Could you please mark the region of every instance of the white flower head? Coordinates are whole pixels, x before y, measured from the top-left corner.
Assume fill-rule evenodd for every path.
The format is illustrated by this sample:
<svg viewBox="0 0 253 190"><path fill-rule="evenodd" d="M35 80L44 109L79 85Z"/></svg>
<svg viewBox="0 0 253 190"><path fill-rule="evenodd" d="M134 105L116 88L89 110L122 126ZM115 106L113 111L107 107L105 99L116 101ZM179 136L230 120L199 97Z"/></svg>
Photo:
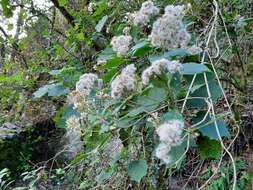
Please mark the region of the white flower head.
<svg viewBox="0 0 253 190"><path fill-rule="evenodd" d="M183 22L182 20L184 15L184 6L176 6L170 5L165 8L165 12L163 16L157 19L153 24L152 30L150 35L149 38L151 41L151 45L161 47L167 49L174 49L182 47L185 47L190 41L191 37L189 33L187 32L186 27Z"/></svg>
<svg viewBox="0 0 253 190"><path fill-rule="evenodd" d="M122 35L118 36L114 36L111 41L111 44L114 51L117 52L118 57L119 56L123 56L127 55L128 52L130 48L131 40L132 42L132 37L128 35Z"/></svg>
<svg viewBox="0 0 253 190"><path fill-rule="evenodd" d="M121 97L125 91L130 91L134 89L135 87L135 74L136 68L133 63L130 65L126 66L122 71L120 75L119 75L112 81L111 86L111 95L113 99L116 99Z"/></svg>
<svg viewBox="0 0 253 190"><path fill-rule="evenodd" d="M170 61L164 58L157 60L153 62L151 66L144 70L142 74L142 81L144 85L147 85L152 77L155 75L159 75L163 73L169 72L172 74L177 73L175 72L180 72L182 69L182 65L179 61L173 60L174 61Z"/></svg>
<svg viewBox="0 0 253 190"><path fill-rule="evenodd" d="M88 5L87 9L89 13L92 13L94 11L96 4L94 2L90 2Z"/></svg>
<svg viewBox="0 0 253 190"><path fill-rule="evenodd" d="M188 48L187 47L191 39L191 35L189 34L185 28L183 28L179 30L177 37L177 41L180 42L180 47L184 48Z"/></svg>
<svg viewBox="0 0 253 190"><path fill-rule="evenodd" d="M185 6L183 5L179 5L175 6L173 5L169 5L165 7L165 14L168 15L172 15L176 17L180 17L182 18L185 14Z"/></svg>
<svg viewBox="0 0 253 190"><path fill-rule="evenodd" d="M99 77L95 74L91 73L87 73L83 75L82 75L79 80L76 84L76 91L80 93L84 96L88 96L93 88L96 86L99 88L103 87L102 86L102 80L98 78Z"/></svg>
<svg viewBox="0 0 253 190"><path fill-rule="evenodd" d="M160 143L156 149L155 152L156 157L162 160L167 164L169 164L171 162L171 158L169 154L169 152L171 148L171 147L166 144L162 143Z"/></svg>
<svg viewBox="0 0 253 190"><path fill-rule="evenodd" d="M71 116L71 117L67 119L66 123L68 128L71 129L78 129L80 126L80 118L79 118L75 116Z"/></svg>
<svg viewBox="0 0 253 190"><path fill-rule="evenodd" d="M195 45L192 46L188 48L187 49L190 54L195 55L200 54L203 50L199 47Z"/></svg>
<svg viewBox="0 0 253 190"><path fill-rule="evenodd" d="M173 146L177 145L181 143L181 135L183 130L184 124L184 122L180 120L169 120L171 121L167 121L159 126L156 130L157 135L158 135L161 142L165 144L167 144Z"/></svg>
<svg viewBox="0 0 253 190"><path fill-rule="evenodd" d="M102 65L106 63L107 63L107 61L102 59L101 60L97 60L97 65Z"/></svg>
<svg viewBox="0 0 253 190"><path fill-rule="evenodd" d="M73 104L74 108L75 110L76 108L79 112L83 112L86 111L88 107L88 103L84 95L79 92L75 90L76 91L72 91L68 96L68 102L69 104Z"/></svg>
<svg viewBox="0 0 253 190"><path fill-rule="evenodd" d="M152 17L153 16L157 15L159 13L159 9L156 7L152 1L147 1L143 3L142 2L142 6L139 11L133 12L135 13L130 14L129 20L136 26L140 25L141 26L147 25Z"/></svg>
<svg viewBox="0 0 253 190"><path fill-rule="evenodd" d="M129 21L133 23L133 25L137 26L139 25L144 26L148 24L150 20L149 16L145 14L143 14L138 11L135 12L130 14L129 17Z"/></svg>
<svg viewBox="0 0 253 190"><path fill-rule="evenodd" d="M156 130L156 132L159 137L160 143L158 146L155 151L157 157L162 160L167 164L171 162L171 158L169 154L172 147L181 144L182 140L181 137L184 125L184 123L183 121L174 119L174 120L167 121L160 125Z"/></svg>
<svg viewBox="0 0 253 190"><path fill-rule="evenodd" d="M155 6L153 2L149 0L150 1L147 1L143 2L141 7L140 12L144 14L150 15L152 15L150 16L155 15L159 13L159 9Z"/></svg>

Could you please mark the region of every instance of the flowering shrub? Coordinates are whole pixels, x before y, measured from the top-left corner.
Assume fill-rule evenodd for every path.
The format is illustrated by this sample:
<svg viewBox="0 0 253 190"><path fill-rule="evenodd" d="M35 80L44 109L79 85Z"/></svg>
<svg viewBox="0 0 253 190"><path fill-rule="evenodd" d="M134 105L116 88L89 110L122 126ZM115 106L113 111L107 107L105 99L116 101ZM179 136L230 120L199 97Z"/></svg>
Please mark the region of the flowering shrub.
<svg viewBox="0 0 253 190"><path fill-rule="evenodd" d="M147 25L150 21L151 18L159 13L159 9L156 7L152 1L147 1L143 3L142 6L140 10L130 14L129 19L133 24L137 26L140 25L140 26Z"/></svg>
<svg viewBox="0 0 253 190"><path fill-rule="evenodd" d="M113 99L118 98L120 98L124 92L125 91L127 91L134 90L135 86L135 73L136 69L134 65L132 64L127 66L122 70L121 74L116 77L115 78L111 83L111 95Z"/></svg>
<svg viewBox="0 0 253 190"><path fill-rule="evenodd" d="M131 36L123 35L119 36L117 36L113 37L112 42L111 40L112 47L113 45L113 50L116 51L118 56L122 56L126 55L129 49L129 48L132 38Z"/></svg>
<svg viewBox="0 0 253 190"><path fill-rule="evenodd" d="M170 61L166 59L163 58L153 62L151 66L144 70L142 74L142 80L143 84L147 85L152 77L155 75L161 75L162 73L166 73L168 72L172 74L173 74L180 71L182 67L181 63L178 62L180 61Z"/></svg>
<svg viewBox="0 0 253 190"><path fill-rule="evenodd" d="M69 96L69 103L78 111L80 115L70 117L67 121L67 136L66 151L71 153L70 159L76 156L72 163L86 167L84 174L84 182L92 186L98 185L108 189L119 189L128 175L132 181L140 182L145 177L151 179L148 185L158 189L159 184L155 183L159 178L160 171L166 172L166 167L179 167L183 160L187 158L187 152L197 144L198 150L203 151L205 146L210 144L198 144L198 137L206 137L216 141L230 135L223 118L210 114L210 104L214 105L222 95L217 79L209 64L203 62L200 58L205 56L201 49L192 38L183 17L191 6L169 5L161 11L151 0L143 3L139 11L129 14L129 26L122 30L122 34L112 38L111 45L99 54L96 67L97 74L90 73L82 75L76 84L76 88ZM139 35L134 35L137 26ZM160 12L165 12L161 16Z"/></svg>

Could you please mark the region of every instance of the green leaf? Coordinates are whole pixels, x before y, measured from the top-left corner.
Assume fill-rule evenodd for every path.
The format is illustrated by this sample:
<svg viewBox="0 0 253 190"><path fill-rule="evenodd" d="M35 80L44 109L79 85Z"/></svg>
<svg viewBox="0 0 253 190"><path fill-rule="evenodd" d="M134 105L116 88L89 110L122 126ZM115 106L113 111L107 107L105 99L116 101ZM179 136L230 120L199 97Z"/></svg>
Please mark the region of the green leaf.
<svg viewBox="0 0 253 190"><path fill-rule="evenodd" d="M95 28L97 32L101 32L106 23L108 19L108 16L106 15L103 17L102 18L98 23Z"/></svg>
<svg viewBox="0 0 253 190"><path fill-rule="evenodd" d="M139 183L140 183L141 179L145 176L146 176L148 167L146 161L144 160L138 160L136 161L132 161L128 166L128 175L130 176L131 180L135 181Z"/></svg>
<svg viewBox="0 0 253 190"><path fill-rule="evenodd" d="M198 85L194 85L191 89L191 93L193 93L197 90L206 85L204 84L196 84Z"/></svg>
<svg viewBox="0 0 253 190"><path fill-rule="evenodd" d="M51 75L56 75L60 74L61 70L52 70L48 73Z"/></svg>
<svg viewBox="0 0 253 190"><path fill-rule="evenodd" d="M135 117L132 116L132 118L130 115L129 117L121 119L118 121L117 126L120 128L127 128L131 126L132 126L132 125L136 120L135 121ZM137 113L136 115L138 115Z"/></svg>
<svg viewBox="0 0 253 190"><path fill-rule="evenodd" d="M12 17L13 15L13 10L10 4L10 1L8 0L1 0L0 3L2 7L3 11L3 15L8 18Z"/></svg>
<svg viewBox="0 0 253 190"><path fill-rule="evenodd" d="M146 111L144 110L149 110L150 108L151 107L149 107L145 109L144 107L140 107L138 108L137 108L130 110L128 114L126 114L130 117L133 117L138 115L144 112ZM154 107L154 109L156 108L156 104ZM153 107L151 108L152 110L153 108Z"/></svg>
<svg viewBox="0 0 253 190"><path fill-rule="evenodd" d="M107 172L103 171L98 175L96 177L96 181L99 183L101 183L106 180L110 178L112 174L112 172Z"/></svg>
<svg viewBox="0 0 253 190"><path fill-rule="evenodd" d="M183 69L182 74L185 75L192 75L206 72L210 72L209 68L205 65L204 64L192 63L187 63L183 64Z"/></svg>
<svg viewBox="0 0 253 190"><path fill-rule="evenodd" d="M181 83L181 79L182 77L178 71L177 73L176 73L172 75L169 73L166 74L169 75L167 74L171 75L171 78L169 82L169 85L174 95L175 100L177 97L177 96L181 90L181 85L182 87Z"/></svg>
<svg viewBox="0 0 253 190"><path fill-rule="evenodd" d="M164 114L161 118L161 122L163 122L173 120L182 120L183 122L183 117L181 113L177 110L172 110Z"/></svg>
<svg viewBox="0 0 253 190"><path fill-rule="evenodd" d="M108 8L108 4L107 1L100 1L100 3L98 3L98 6L93 14L93 17L98 17L104 14Z"/></svg>
<svg viewBox="0 0 253 190"><path fill-rule="evenodd" d="M150 42L146 40L145 40L138 42L136 45L131 48L131 52L132 56L142 56L144 55L152 49L150 46Z"/></svg>
<svg viewBox="0 0 253 190"><path fill-rule="evenodd" d="M80 190L85 190L89 189L96 184L93 184L94 182L93 183L89 181L85 181L81 182L81 183L79 187Z"/></svg>
<svg viewBox="0 0 253 190"><path fill-rule="evenodd" d="M207 116L207 117L198 128L198 129L204 137L205 136L209 137L211 139L219 140L219 136L216 130L215 123L214 124L214 119L209 116ZM228 132L227 126L225 122L226 121L220 120L222 119L217 119L216 124L217 122L218 130L219 132L221 137L229 137L230 135L229 130ZM205 112L203 111L197 113L197 117L192 120L196 123L202 120L203 120L204 116L205 116Z"/></svg>
<svg viewBox="0 0 253 190"><path fill-rule="evenodd" d="M149 58L149 60L151 63L157 60L164 58L171 60L171 59L184 57L190 55L189 52L185 51L187 50L181 49L180 48L178 49L169 51L161 55L151 55Z"/></svg>
<svg viewBox="0 0 253 190"><path fill-rule="evenodd" d="M115 57L117 56L114 57L110 59L108 59L106 63L100 66L97 67L99 68L108 69L117 67L122 64L126 62L125 61L123 58L119 57Z"/></svg>
<svg viewBox="0 0 253 190"><path fill-rule="evenodd" d="M216 130L215 124L213 123L211 124L210 124L206 126L200 128L199 131L203 134L201 135L207 136L212 139L214 139L218 140L219 138L218 134ZM220 134L221 137L229 137L230 135L229 131L228 131L226 123L222 120L218 120L217 122L218 130Z"/></svg>
<svg viewBox="0 0 253 190"><path fill-rule="evenodd" d="M7 27L8 32L9 31L13 30L14 26L13 24L8 24Z"/></svg>
<svg viewBox="0 0 253 190"><path fill-rule="evenodd" d="M33 95L35 98L40 98L47 94L48 92L48 86L46 85L42 87L40 87L35 93L34 91Z"/></svg>
<svg viewBox="0 0 253 190"><path fill-rule="evenodd" d="M36 98L40 98L47 94L49 95L47 96L56 97L61 96L66 94L70 92L70 90L69 89L64 87L63 85L59 83L54 83L56 84L52 84L46 85L40 88L35 92L33 94L35 99Z"/></svg>
<svg viewBox="0 0 253 190"><path fill-rule="evenodd" d="M106 62L107 63L98 66L98 69L115 69L116 67L116 70L118 66L126 62L125 61L123 58L119 57L117 57L117 56L113 50L111 49L113 48L107 48L105 49L100 53L99 53L97 61L98 60L105 60Z"/></svg>
<svg viewBox="0 0 253 190"><path fill-rule="evenodd" d="M71 90L67 89L62 85L58 83L59 84L52 84L52 86L48 89L50 89L48 93L48 96L54 97L64 95L69 93L70 91Z"/></svg>
<svg viewBox="0 0 253 190"><path fill-rule="evenodd" d="M165 53L164 52L164 57L171 58L180 57L184 57L191 54L187 51L187 50L179 48L178 49L172 50Z"/></svg>
<svg viewBox="0 0 253 190"><path fill-rule="evenodd" d="M71 106L66 106L62 107L59 111L58 110L54 118L55 123L58 128L66 128L66 120L72 116L76 116L79 117L80 115L81 114L77 111Z"/></svg>
<svg viewBox="0 0 253 190"><path fill-rule="evenodd" d="M54 47L55 52L57 56L62 56L63 52L64 51L62 46L58 44L56 44L52 47Z"/></svg>
<svg viewBox="0 0 253 190"><path fill-rule="evenodd" d="M222 150L222 148L220 142L216 140L211 139L207 137L199 137L197 141L198 146L198 150L199 150L201 158L204 159L210 158L217 159L221 156Z"/></svg>
<svg viewBox="0 0 253 190"><path fill-rule="evenodd" d="M60 6L63 7L66 5L68 0L58 0Z"/></svg>
<svg viewBox="0 0 253 190"><path fill-rule="evenodd" d="M115 76L118 71L118 69L117 68L113 68L107 72L103 77L104 78L102 78L104 82L110 82L114 76Z"/></svg>
<svg viewBox="0 0 253 190"><path fill-rule="evenodd" d="M76 34L76 38L80 41L84 41L85 39L84 33L83 32L79 32L81 33Z"/></svg>
<svg viewBox="0 0 253 190"><path fill-rule="evenodd" d="M136 102L136 107L129 111L128 116L133 117L144 112L149 112L153 111L163 102L167 99L168 91L163 88L154 87L149 90L147 95L138 96Z"/></svg>
<svg viewBox="0 0 253 190"><path fill-rule="evenodd" d="M59 70L54 70L50 72L51 76L52 74L56 80L64 86L72 88L71 87L75 86L76 82L78 81L80 77L83 73L82 74L83 70L82 67L64 67L63 69Z"/></svg>
<svg viewBox="0 0 253 190"><path fill-rule="evenodd" d="M204 78L203 74L198 74L195 81L194 85L199 85L197 86L195 86L191 93L190 92L190 97L201 97L199 98L191 99L187 100L187 107L192 108L202 108L206 107L206 103L204 99L202 98L206 98L208 97L207 88L205 84ZM212 97L211 97L214 104L216 103L218 99L222 96L222 92L217 81L215 79L212 73L207 73L208 84L211 94ZM187 80L190 78L187 77L185 78L188 78ZM189 81L190 83L190 80Z"/></svg>
<svg viewBox="0 0 253 190"><path fill-rule="evenodd" d="M86 159L88 156L87 154L83 153L78 155L70 162L70 166L71 164L72 166L77 164L81 162L81 161Z"/></svg>
<svg viewBox="0 0 253 190"><path fill-rule="evenodd" d="M166 100L168 93L168 91L167 90L163 88L153 87L149 92L148 97L149 95L149 98L157 102L158 103L160 103Z"/></svg>
<svg viewBox="0 0 253 190"><path fill-rule="evenodd" d="M169 151L171 161L170 162L167 166L171 166L177 163L178 164L178 168L179 167L184 157L182 157L187 147L187 140L186 140L184 141L179 145L175 146L173 146L170 151L170 153ZM180 161L178 160L181 159Z"/></svg>
<svg viewBox="0 0 253 190"><path fill-rule="evenodd" d="M107 48L105 49L98 54L98 60L109 60L115 57L116 57L116 53L114 52L112 48Z"/></svg>
<svg viewBox="0 0 253 190"><path fill-rule="evenodd" d="M87 131L87 135L84 136L85 147L85 151L86 149L88 153L89 150L93 150L99 146L104 143L110 138L110 134L106 133L102 133L102 134L100 133L94 132L99 130L99 127L95 127L93 131Z"/></svg>

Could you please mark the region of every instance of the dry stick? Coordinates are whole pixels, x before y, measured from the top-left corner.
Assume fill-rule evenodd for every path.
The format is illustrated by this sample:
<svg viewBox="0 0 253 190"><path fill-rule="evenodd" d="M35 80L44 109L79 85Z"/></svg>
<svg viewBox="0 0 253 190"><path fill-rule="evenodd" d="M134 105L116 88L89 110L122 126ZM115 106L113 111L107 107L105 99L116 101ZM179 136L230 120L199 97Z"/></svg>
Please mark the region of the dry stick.
<svg viewBox="0 0 253 190"><path fill-rule="evenodd" d="M214 57L212 58L218 58L220 53L220 49L217 42L217 27L215 27L214 30L214 42L216 50L216 53Z"/></svg>
<svg viewBox="0 0 253 190"><path fill-rule="evenodd" d="M236 172L236 168L233 156L232 155L229 151L224 144L221 136L220 133L217 122L214 108L213 103L211 98L212 98L208 82L207 78L206 73L204 73L204 77L207 89L207 92L210 99L211 105L211 111L212 111L211 115L213 116L214 120L215 128L218 135L218 137L220 141L220 143L222 147L229 156L231 160L233 167L233 177L234 179L233 186L232 190L235 190L236 186L237 177ZM208 184L207 182L198 189L200 189L204 188L206 184Z"/></svg>
<svg viewBox="0 0 253 190"><path fill-rule="evenodd" d="M233 167L233 180L234 178L233 184L233 188L231 189L235 190L236 186L237 177L236 174L236 168L233 156L232 155L229 151L228 148L226 148L224 144L221 136L219 130L217 122L215 118L216 118L215 112L212 99L211 100L212 96L210 90L206 73L204 73L204 77L207 89L207 92L211 103L211 107L212 115L214 119L214 122L217 134L220 141L222 147L229 156L231 160ZM213 64L212 65L213 68L217 79L220 87L228 105L231 112L230 106L227 100L226 95L222 87L216 71ZM202 189L207 185L214 175L213 175L198 189ZM217 12L218 9L218 5L216 1L214 1L214 4ZM222 159L223 155L219 163L219 167L220 166ZM218 172L217 170L213 173L215 174ZM211 60L211 56L209 55L210 60Z"/></svg>
<svg viewBox="0 0 253 190"><path fill-rule="evenodd" d="M211 26L211 29L210 29L208 37L206 42L206 46L203 52L202 61L201 59L201 64L204 64L205 54L207 51L210 41L214 28L215 24L217 20L217 18L218 10L216 10L214 14L214 20ZM197 76L197 74L195 74L192 80L188 90L184 101L183 104L181 111L182 114L184 110L186 105L187 100L189 96L194 83ZM213 1L217 2L215 0Z"/></svg>
<svg viewBox="0 0 253 190"><path fill-rule="evenodd" d="M216 118L215 112L213 104L210 90L207 78L206 73L204 73L204 77L207 89L207 92L211 102L212 114L214 118L214 122L216 130L217 133L220 141L221 145L225 151L229 156L232 162L233 168L233 176L234 180L233 185L233 190L236 188L236 182L237 178L236 173L236 168L233 156L232 155L229 151L228 148L226 148L224 144L221 136L219 131L217 122L215 118ZM232 111L230 105L228 101L225 93L221 85L218 75L214 66L210 55L208 51L207 53L211 62L211 64L218 82L220 89L221 89L226 102L229 108L230 113L232 114ZM218 5L216 1L214 1L214 4L216 8L217 11L218 9ZM205 187L203 186L199 188L202 189L200 188ZM206 182L204 185L207 184Z"/></svg>
<svg viewBox="0 0 253 190"><path fill-rule="evenodd" d="M213 17L214 17L214 20L211 26L209 34L207 40L205 50L204 50L201 62L202 65L204 63L205 55L206 50L207 52L208 46L212 35L213 29L214 31L214 26L217 19L217 8L216 11ZM181 111L181 113L183 113L186 105L186 103L188 99L192 88L194 83L197 76L197 74L195 74L191 82L190 86L188 90L185 98L183 104ZM179 163L179 162L185 155L189 149L190 143L189 144L190 139L190 135L188 133L188 138L186 151L184 152L180 158L176 163L176 164Z"/></svg>
<svg viewBox="0 0 253 190"><path fill-rule="evenodd" d="M217 174L218 170L218 168L220 168L222 161L223 157L225 156L226 152L221 156L221 157L217 168L212 175L206 182L203 186L204 187L208 184L213 177ZM236 127L238 128L237 132L235 136L227 148L228 149L232 148L231 147L234 143L234 142L238 136L239 134L239 127L237 123L235 122L236 123ZM230 104L229 104L227 99L226 96L227 95L224 95L226 101L228 105L230 112L231 114L232 112L232 110ZM223 88L221 88L223 93L226 94L224 93ZM215 73L217 74L216 70L214 68ZM213 64L212 60L211 63ZM219 83L219 78L218 81ZM220 83L219 84L220 86ZM234 120L234 117L233 118Z"/></svg>
<svg viewBox="0 0 253 190"><path fill-rule="evenodd" d="M187 181L182 188L182 189L186 189L187 186L193 176L198 169L201 168L204 162L205 161L201 161L197 166L192 172Z"/></svg>
<svg viewBox="0 0 253 190"><path fill-rule="evenodd" d="M229 36L228 32L224 19L220 10L219 8L219 14L223 24L225 31L226 34L228 39L229 44L230 48L232 45L231 40Z"/></svg>
<svg viewBox="0 0 253 190"><path fill-rule="evenodd" d="M219 137L220 142L222 146L225 151L229 156L231 159L233 165L234 173L234 177L233 190L235 189L236 185L236 172L235 163L233 157L229 151L228 150L232 144L230 144L228 148L225 147L221 137L220 134L217 123L216 119L215 122L216 131ZM218 10L218 5L216 1L214 0L213 2L215 7L214 16L214 20L211 27L204 52L201 63L202 65L204 62L205 52L209 53L208 52L208 47L212 34L215 25L217 20ZM205 72L204 74L205 82L207 87L208 95L210 99L211 102L212 114L215 119L215 113L212 100L208 82L207 77ZM186 105L187 100L196 78L196 73L193 78L188 91L184 102L182 108L181 112L183 113L184 109ZM222 91L224 97L232 114L232 112L229 103L227 100L226 95L222 87L216 71L214 68L214 67L213 63L212 66L215 72L216 77L218 80L219 85ZM207 185L214 175L209 178L206 183L199 188L200 189L204 188ZM218 48L217 52L219 52L219 49L217 44L216 37L215 38L215 44L216 48ZM225 154L223 154L218 165L220 166L222 161L222 159ZM236 139L233 139L233 143L234 141ZM217 173L217 171L213 173Z"/></svg>
<svg viewBox="0 0 253 190"><path fill-rule="evenodd" d="M207 39L206 46L204 50L201 62L202 65L204 63L205 55L206 50L207 52L208 47L212 34L214 27L217 17L217 9L216 11L213 17L214 17L214 20L211 26L209 34ZM192 88L194 83L197 76L197 74L195 74L191 82L190 86L188 90L185 98L183 104L181 111L181 113L183 113L188 99ZM185 151L176 163L176 166L186 154L188 152L190 145L190 134L188 134L187 147Z"/></svg>
<svg viewBox="0 0 253 190"><path fill-rule="evenodd" d="M227 149L229 149L232 145L237 137L238 137L240 129L235 119L234 118L234 117L231 107L229 103L226 95L223 88L222 87L221 83L216 70L214 66L213 62L209 53L210 52L207 52L212 68L215 74L215 76L218 82L220 88L222 92L227 105L229 110L232 115L232 118L235 122L235 124L237 128L238 129L236 134L235 137L230 144ZM226 26L222 15L219 9L219 13L223 23L225 30L229 43L230 47L232 45L231 42L230 38L227 31L227 27ZM236 170L235 165L233 165L234 173L234 189L235 187L236 183L235 179L236 181ZM233 155L229 155L230 157ZM217 61L218 62L220 59ZM216 124L217 126L217 123Z"/></svg>
<svg viewBox="0 0 253 190"><path fill-rule="evenodd" d="M191 128L193 128L201 124L205 121L207 117L210 112L211 108L210 104L208 107L207 113L206 111L205 115L202 120L192 125Z"/></svg>
<svg viewBox="0 0 253 190"><path fill-rule="evenodd" d="M177 166L187 153L190 147L190 133L187 133L186 137L187 135L187 145L186 149L182 155L180 157L175 163L176 167ZM185 138L184 136L183 139Z"/></svg>

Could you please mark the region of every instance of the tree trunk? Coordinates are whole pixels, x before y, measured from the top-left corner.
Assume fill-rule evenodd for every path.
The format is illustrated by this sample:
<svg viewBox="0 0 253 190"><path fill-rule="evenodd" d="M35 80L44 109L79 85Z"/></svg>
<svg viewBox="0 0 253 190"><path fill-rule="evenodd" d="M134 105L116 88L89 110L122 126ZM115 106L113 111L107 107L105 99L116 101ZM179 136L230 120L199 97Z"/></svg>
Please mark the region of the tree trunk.
<svg viewBox="0 0 253 190"><path fill-rule="evenodd" d="M51 1L57 9L58 9L68 22L70 24L73 26L75 25L74 19L75 20L73 16L69 13L65 7L61 6L60 5L58 1L59 0L51 0Z"/></svg>
<svg viewBox="0 0 253 190"><path fill-rule="evenodd" d="M3 66L5 61L5 45L4 44L0 44L0 71Z"/></svg>

